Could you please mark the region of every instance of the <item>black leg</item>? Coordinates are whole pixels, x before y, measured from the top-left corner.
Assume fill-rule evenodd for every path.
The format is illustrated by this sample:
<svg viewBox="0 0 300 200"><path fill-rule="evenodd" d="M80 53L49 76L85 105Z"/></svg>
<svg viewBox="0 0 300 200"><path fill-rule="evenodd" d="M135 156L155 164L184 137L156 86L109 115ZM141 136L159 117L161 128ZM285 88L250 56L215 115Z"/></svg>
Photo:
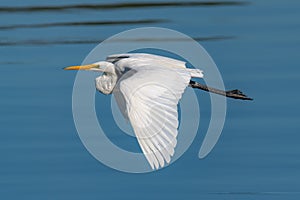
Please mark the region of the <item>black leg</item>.
<svg viewBox="0 0 300 200"><path fill-rule="evenodd" d="M248 97L240 91L236 89L235 90L225 91L214 88L209 87L196 82L191 80L189 84L190 87L199 89L210 92L221 95L231 98L245 100L253 100L253 99Z"/></svg>

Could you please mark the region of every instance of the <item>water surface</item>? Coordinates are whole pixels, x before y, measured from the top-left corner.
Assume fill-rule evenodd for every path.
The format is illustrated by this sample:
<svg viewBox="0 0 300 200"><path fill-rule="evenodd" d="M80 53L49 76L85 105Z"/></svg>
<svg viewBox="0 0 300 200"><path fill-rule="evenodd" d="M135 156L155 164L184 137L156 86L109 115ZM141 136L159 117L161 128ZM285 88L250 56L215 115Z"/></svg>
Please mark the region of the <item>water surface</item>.
<svg viewBox="0 0 300 200"><path fill-rule="evenodd" d="M299 59L300 33L299 11L300 3L296 1L194 1L183 3L179 1L101 1L86 1L74 0L66 2L50 1L14 1L3 0L0 7L0 95L0 194L2 199L98 199L102 198L117 199L171 199L299 199L300 183L299 110L300 97L298 88L300 77ZM197 155L210 119L210 107L209 96L205 93L198 91L201 114L200 128L196 139L190 148L177 162L166 168L155 173L145 174L127 174L113 170L101 164L90 155L82 144L77 134L72 117L71 100L73 82L76 74L63 71L62 67L81 63L87 54L100 42L112 35L124 30L145 26L154 26L170 28L186 34L194 38L207 49L217 64L223 77L226 88L231 89L239 88L256 100L249 102L228 100L227 119L221 138L209 156L203 160L199 160ZM103 95L97 94L97 101L106 104L110 100ZM119 142L124 146L137 145L122 137ZM98 104L97 111L104 114L111 112ZM108 124L115 128L110 120L106 120Z"/></svg>

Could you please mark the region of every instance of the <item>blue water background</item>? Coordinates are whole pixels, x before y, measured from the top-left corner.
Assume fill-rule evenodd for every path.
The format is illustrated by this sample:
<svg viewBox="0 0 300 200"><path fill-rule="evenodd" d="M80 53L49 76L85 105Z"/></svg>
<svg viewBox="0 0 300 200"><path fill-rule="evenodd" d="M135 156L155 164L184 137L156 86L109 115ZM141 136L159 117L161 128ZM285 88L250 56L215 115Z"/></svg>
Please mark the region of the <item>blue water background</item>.
<svg viewBox="0 0 300 200"><path fill-rule="evenodd" d="M125 3L121 1L91 1L71 0L66 2L56 1L33 1L1 0L0 7L0 176L0 199L173 199L300 199L300 126L299 105L300 99L299 88L300 72L299 63L300 41L300 1L293 0L287 1L274 0L238 1L236 5L131 7L125 8L102 9L28 10L22 8L38 6L57 6L64 5ZM201 122L197 137L187 152L176 162L170 166L154 173L142 174L129 174L113 170L100 163L89 154L79 139L73 121L71 103L73 84L76 74L62 70L63 67L81 63L85 57L99 42L121 31L144 26L156 26L174 29L197 39L207 50L218 66L227 89L239 88L256 100L249 102L228 100L227 117L223 132L219 141L209 156L202 160L198 159L198 152L210 119L210 105L208 93L198 92L201 111ZM155 20L150 23L130 24L86 25L57 25L57 23L68 22L120 21L121 20ZM97 100L109 101L101 94L97 94ZM123 147L137 144L122 143ZM31 24L45 24L39 28ZM101 106L97 105L97 111L101 112ZM8 9L17 7L22 9Z"/></svg>

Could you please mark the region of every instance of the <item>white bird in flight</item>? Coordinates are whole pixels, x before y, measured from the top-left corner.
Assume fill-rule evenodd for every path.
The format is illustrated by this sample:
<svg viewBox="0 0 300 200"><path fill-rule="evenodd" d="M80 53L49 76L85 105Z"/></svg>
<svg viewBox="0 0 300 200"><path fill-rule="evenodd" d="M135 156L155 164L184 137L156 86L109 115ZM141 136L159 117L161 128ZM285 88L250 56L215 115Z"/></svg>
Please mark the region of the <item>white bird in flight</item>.
<svg viewBox="0 0 300 200"><path fill-rule="evenodd" d="M191 80L193 78L203 78L202 70L186 68L186 63L182 61L166 57L151 54L141 53L130 53L126 54L109 55L106 60L87 65L66 67L65 70L87 70L104 73L95 79L97 90L106 95L113 94L120 109L124 117L129 120L133 128L134 132L142 151L150 165L152 169L157 169L170 162L171 158L174 154L174 150L176 146L177 142L176 138L178 133L178 114L177 107L178 103L181 98L185 88L189 86L233 98L247 100L252 100L238 90L224 91L212 88L206 86Z"/></svg>

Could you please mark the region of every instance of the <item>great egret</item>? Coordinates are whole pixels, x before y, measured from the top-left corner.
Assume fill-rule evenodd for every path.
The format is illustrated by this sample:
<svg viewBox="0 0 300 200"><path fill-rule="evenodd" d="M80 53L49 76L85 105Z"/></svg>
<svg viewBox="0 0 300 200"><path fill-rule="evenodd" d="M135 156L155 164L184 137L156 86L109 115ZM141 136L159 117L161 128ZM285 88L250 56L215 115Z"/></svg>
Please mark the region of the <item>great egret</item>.
<svg viewBox="0 0 300 200"><path fill-rule="evenodd" d="M107 95L113 93L119 107L124 117L130 121L139 144L144 154L152 169L157 169L170 162L171 158L174 154L174 149L177 143L176 137L178 133L178 118L177 105L184 91L187 86L204 90L233 98L247 100L252 100L238 90L224 91L212 88L206 86L191 80L191 78L203 78L202 70L186 68L185 62L170 58L156 55L141 53L129 53L127 54L118 54L108 56L106 60L87 65L66 67L65 70L89 70L104 73L96 79L96 88L102 93Z"/></svg>

